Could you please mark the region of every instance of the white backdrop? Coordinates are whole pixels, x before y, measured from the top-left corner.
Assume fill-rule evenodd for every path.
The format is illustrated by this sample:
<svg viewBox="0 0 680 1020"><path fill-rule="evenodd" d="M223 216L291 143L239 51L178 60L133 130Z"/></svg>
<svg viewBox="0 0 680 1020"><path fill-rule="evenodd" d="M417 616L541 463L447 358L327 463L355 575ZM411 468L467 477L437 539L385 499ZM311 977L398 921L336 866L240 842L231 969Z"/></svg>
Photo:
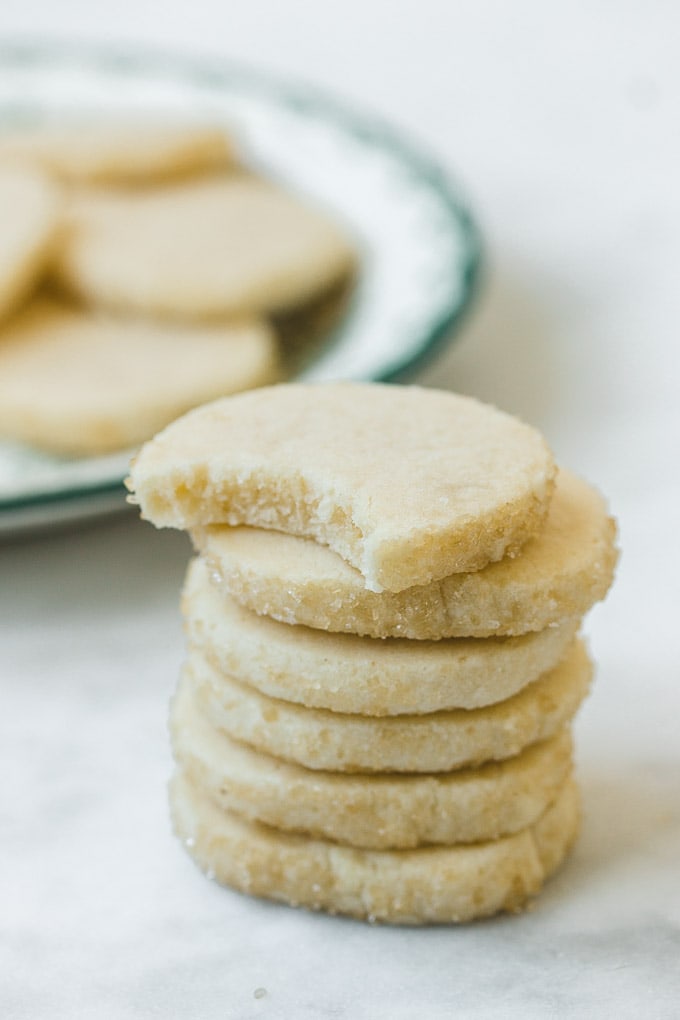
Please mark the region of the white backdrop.
<svg viewBox="0 0 680 1020"><path fill-rule="evenodd" d="M348 0L342 5L266 0L243 3L91 3L3 0L0 33L141 43L196 53L217 54L306 79L387 116L449 166L465 185L487 241L486 289L456 344L421 378L491 400L542 428L561 460L602 487L620 521L623 553L616 586L586 627L600 670L577 727L579 770L585 796L584 831L574 858L529 914L466 928L417 931L377 929L249 901L205 883L168 835L163 784L169 768L164 713L183 648L176 600L188 549L181 536L157 533L131 519L0 549L0 641L10 674L2 679L0 817L10 822L0 846L0 1013L4 1017L316 1018L677 1017L680 1006L680 651L679 645L680 385L680 63L677 58L679 9L670 2L542 4L536 0L402 3Z"/></svg>

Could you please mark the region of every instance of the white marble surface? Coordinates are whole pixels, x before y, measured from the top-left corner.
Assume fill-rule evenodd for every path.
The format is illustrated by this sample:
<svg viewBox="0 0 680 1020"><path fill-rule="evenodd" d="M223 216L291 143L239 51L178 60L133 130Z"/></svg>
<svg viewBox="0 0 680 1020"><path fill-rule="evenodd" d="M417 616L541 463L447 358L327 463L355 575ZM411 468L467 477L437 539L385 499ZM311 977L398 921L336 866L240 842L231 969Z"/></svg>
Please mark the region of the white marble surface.
<svg viewBox="0 0 680 1020"><path fill-rule="evenodd" d="M443 3L348 2L334 7L297 0L254 0L238 7L200 0L186 5L138 0L134 5L4 0L0 31L127 39L212 51L305 76L391 116L459 172L473 199L488 238L489 270L485 295L461 339L423 378L493 400L542 427L562 460L600 484L620 519L623 554L616 586L586 627L599 667L595 688L578 721L578 759L585 800L584 831L572 860L526 915L456 929L394 930L312 915L242 898L204 881L169 834L164 789L169 763L164 716L183 650L176 598L188 550L182 536L156 532L130 518L0 548L0 762L0 1016L4 1018L200 1018L204 1020L347 1018L675 1018L680 1016L680 587L680 409L680 188L680 70L675 53L680 14L665 2L540 4L537 0Z"/></svg>

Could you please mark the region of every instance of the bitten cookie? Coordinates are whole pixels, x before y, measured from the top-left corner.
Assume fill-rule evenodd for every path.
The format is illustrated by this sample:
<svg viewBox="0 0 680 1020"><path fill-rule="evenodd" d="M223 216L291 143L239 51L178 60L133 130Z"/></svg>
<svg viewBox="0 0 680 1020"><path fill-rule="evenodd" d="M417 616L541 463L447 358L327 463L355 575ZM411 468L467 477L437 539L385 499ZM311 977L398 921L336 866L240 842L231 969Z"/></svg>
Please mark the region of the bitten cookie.
<svg viewBox="0 0 680 1020"><path fill-rule="evenodd" d="M376 718L311 709L269 697L218 672L198 649L192 648L184 669L185 681L194 692L197 707L214 727L264 753L314 769L345 772L447 772L453 769L511 757L529 745L553 736L572 718L587 691L593 670L582 642L577 641L559 666L509 699L478 709Z"/></svg>
<svg viewBox="0 0 680 1020"><path fill-rule="evenodd" d="M454 708L476 708L506 699L557 665L575 636L580 620L572 617L542 631L514 638L452 639L438 641L380 640L346 634L332 634L301 626L292 627L248 611L211 583L209 568L201 558L193 560L187 573L182 600L188 642L202 649L221 671L251 685L269 696L331 711L376 716L431 712Z"/></svg>
<svg viewBox="0 0 680 1020"><path fill-rule="evenodd" d="M369 589L395 591L440 579L455 572L475 570L516 551L543 523L553 490L554 461L538 432L507 415L470 398L414 387L337 383L270 388L207 405L176 422L146 444L132 466L128 484L145 517L154 524L189 529L213 523L246 524L308 537L327 545L360 571Z"/></svg>
<svg viewBox="0 0 680 1020"><path fill-rule="evenodd" d="M8 165L0 167L0 319L6 317L32 290L51 256L60 226L61 198L59 190L37 167Z"/></svg>
<svg viewBox="0 0 680 1020"><path fill-rule="evenodd" d="M120 310L129 310L168 317L199 318L279 312L302 305L329 289L352 270L356 257L342 230L327 216L271 184L239 173L205 178L132 192L94 189L74 195L69 211L64 239L53 268L60 283L87 301Z"/></svg>
<svg viewBox="0 0 680 1020"><path fill-rule="evenodd" d="M123 449L139 443L181 413L219 394L271 382L278 372L277 344L267 325L256 320L212 326L190 325L179 327L146 320L125 319L78 309L45 298L36 300L6 325L0 338L0 435L58 453L88 455Z"/></svg>
<svg viewBox="0 0 680 1020"><path fill-rule="evenodd" d="M360 574L329 549L314 542L273 531L243 527L210 526L193 530L191 539L221 579L225 591L246 608L289 624L376 637L398 637L423 640L467 636L517 635L550 627L571 616L580 617L598 600L604 597L611 583L617 558L615 523L598 491L562 468L544 527L523 546L520 554L471 573L460 573L394 594L368 591Z"/></svg>
<svg viewBox="0 0 680 1020"><path fill-rule="evenodd" d="M248 893L314 909L345 914L374 921L407 924L463 922L505 910L517 912L561 864L578 834L579 800L576 785L568 779L554 803L535 824L515 834L498 839L474 844L387 851L363 850L284 833L219 809L180 772L172 782L170 796L175 830L199 866L220 882Z"/></svg>
<svg viewBox="0 0 680 1020"><path fill-rule="evenodd" d="M571 735L567 730L505 761L449 773L429 775L353 775L314 771L258 753L215 730L195 708L189 684L181 683L171 709L171 732L175 758L194 784L222 807L243 817L278 828L364 848L385 849L409 848L424 844L449 844L498 838L533 824L553 802L571 767Z"/></svg>

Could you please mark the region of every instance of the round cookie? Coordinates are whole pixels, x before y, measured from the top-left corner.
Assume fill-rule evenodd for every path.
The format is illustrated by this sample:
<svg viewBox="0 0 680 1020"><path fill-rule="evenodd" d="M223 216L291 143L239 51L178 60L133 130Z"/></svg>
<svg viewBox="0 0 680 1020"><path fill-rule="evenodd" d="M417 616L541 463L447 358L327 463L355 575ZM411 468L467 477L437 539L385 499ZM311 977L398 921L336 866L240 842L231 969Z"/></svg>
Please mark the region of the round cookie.
<svg viewBox="0 0 680 1020"><path fill-rule="evenodd" d="M74 196L67 220L68 230L54 267L60 282L82 298L99 305L169 317L192 318L279 312L306 303L344 278L354 265L354 253L342 230L323 214L268 182L238 174L202 178L134 192L94 189Z"/></svg>
<svg viewBox="0 0 680 1020"><path fill-rule="evenodd" d="M421 640L468 636L484 638L494 635L517 635L550 627L571 616L583 616L595 601L603 598L611 583L617 556L615 544L616 527L601 496L583 481L561 468L544 528L527 542L518 556L504 559L474 573L455 574L434 583L394 593L377 594L366 589L362 576L331 550L309 540L249 527L210 526L192 531L192 539L231 596L248 609L286 623L382 638L399 637Z"/></svg>
<svg viewBox="0 0 680 1020"><path fill-rule="evenodd" d="M359 847L379 849L411 848L422 844L449 844L498 838L533 824L554 800L571 767L572 742L568 729L506 761L444 774L426 775L362 775L314 771L255 752L213 729L195 708L189 686L183 681L172 703L170 727L175 758L193 783L222 807L251 821Z"/></svg>
<svg viewBox="0 0 680 1020"><path fill-rule="evenodd" d="M478 709L376 718L311 709L269 697L216 671L197 648L192 649L184 668L185 681L195 693L196 704L210 724L227 735L265 753L316 770L346 772L442 772L511 757L528 746L555 735L573 716L588 689L592 668L583 644L577 641L559 666L506 701Z"/></svg>
<svg viewBox="0 0 680 1020"><path fill-rule="evenodd" d="M170 800L175 830L196 862L211 878L244 892L300 906L377 921L404 924L464 922L505 910L517 912L564 860L577 835L579 820L579 794L573 779L566 782L552 806L533 826L500 839L473 844L386 851L356 849L288 833L242 819L218 808L180 772L171 783Z"/></svg>
<svg viewBox="0 0 680 1020"><path fill-rule="evenodd" d="M61 195L56 186L37 168L9 165L0 167L0 318L6 318L33 288L51 256L60 225Z"/></svg>
<svg viewBox="0 0 680 1020"><path fill-rule="evenodd" d="M576 634L580 620L571 617L540 632L514 638L460 639L415 642L403 639L378 640L346 634L332 634L299 626L294 627L251 613L214 587L206 563L199 557L189 565L182 601L186 633L191 644L201 648L222 673L241 679L269 696L331 711L375 716L426 713L455 708L473 709L505 699L559 664Z"/></svg>
<svg viewBox="0 0 680 1020"><path fill-rule="evenodd" d="M69 183L110 184L137 184L223 167L233 161L232 145L222 129L210 126L166 123L156 117L146 119L128 119L66 120L0 132L0 157L35 161L56 176Z"/></svg>
<svg viewBox="0 0 680 1020"><path fill-rule="evenodd" d="M553 490L554 463L545 442L536 431L505 414L468 397L416 387L352 383L292 384L212 403L175 422L146 445L133 463L128 485L146 518L156 525L189 529L211 523L246 524L308 537L330 547L359 570L371 591L398 591L461 571L475 570L516 551L543 523Z"/></svg>
<svg viewBox="0 0 680 1020"><path fill-rule="evenodd" d="M277 344L267 325L255 320L213 326L189 325L181 327L144 320L123 319L77 309L45 298L36 300L4 327L0 339L0 435L59 453L72 454L98 454L137 445L187 409L222 393L270 382L278 371Z"/></svg>

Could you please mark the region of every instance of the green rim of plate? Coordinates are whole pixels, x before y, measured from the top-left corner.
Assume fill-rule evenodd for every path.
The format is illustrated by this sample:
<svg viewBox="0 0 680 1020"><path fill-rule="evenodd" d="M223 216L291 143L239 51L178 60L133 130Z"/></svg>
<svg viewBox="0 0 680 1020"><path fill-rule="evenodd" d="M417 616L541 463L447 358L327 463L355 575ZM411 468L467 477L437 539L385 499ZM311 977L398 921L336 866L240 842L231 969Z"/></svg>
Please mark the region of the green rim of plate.
<svg viewBox="0 0 680 1020"><path fill-rule="evenodd" d="M380 372L371 375L371 381L400 383L406 381L435 357L447 341L451 340L478 293L483 269L481 237L477 225L451 176L380 117L360 112L313 85L285 78L220 58L191 56L134 46L63 42L43 39L6 39L0 39L0 67L51 66L92 67L127 76L136 72L152 73L217 91L238 86L271 97L279 104L295 111L319 115L338 124L345 133L388 151L408 167L409 172L437 194L461 239L462 256L460 275L451 291L450 299L413 353ZM0 510L15 511L24 507L73 501L94 495L124 491L122 479L22 497L0 499Z"/></svg>

